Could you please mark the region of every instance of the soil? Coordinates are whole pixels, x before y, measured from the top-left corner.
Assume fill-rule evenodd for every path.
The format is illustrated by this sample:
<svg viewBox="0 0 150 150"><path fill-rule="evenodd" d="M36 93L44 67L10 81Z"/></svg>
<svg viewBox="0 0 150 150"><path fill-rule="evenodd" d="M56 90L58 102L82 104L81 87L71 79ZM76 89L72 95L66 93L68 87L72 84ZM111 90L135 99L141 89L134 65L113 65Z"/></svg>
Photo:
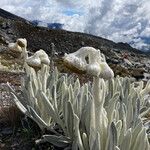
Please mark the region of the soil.
<svg viewBox="0 0 150 150"><path fill-rule="evenodd" d="M20 84L20 80L23 75L23 73L14 73L10 72L0 71L0 83L7 83L8 82L12 84L12 85L16 85L19 86Z"/></svg>

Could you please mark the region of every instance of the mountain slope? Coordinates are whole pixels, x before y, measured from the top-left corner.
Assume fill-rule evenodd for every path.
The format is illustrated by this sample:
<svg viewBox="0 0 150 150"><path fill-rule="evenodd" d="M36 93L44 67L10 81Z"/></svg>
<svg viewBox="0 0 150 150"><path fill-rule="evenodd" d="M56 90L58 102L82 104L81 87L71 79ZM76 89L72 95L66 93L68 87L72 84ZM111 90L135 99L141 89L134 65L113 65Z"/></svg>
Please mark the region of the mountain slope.
<svg viewBox="0 0 150 150"><path fill-rule="evenodd" d="M27 38L27 39L29 43L29 48L33 50L34 51L40 48L42 48L46 50L49 50L49 45L53 42L58 50L59 51L67 52L71 52L75 51L82 46L93 46L93 47L101 49L102 51L105 49L110 49L112 48L124 50L137 51L137 50L131 47L127 44L121 43L116 43L112 41L99 37L86 34L82 33L69 32L69 31L62 30L58 30L50 29L42 27L36 27L29 22L22 18L12 14L4 10L0 9L0 17L4 19L5 24L9 24L8 28L2 31L9 34L10 31L13 36L12 41L18 39L16 38L22 37Z"/></svg>

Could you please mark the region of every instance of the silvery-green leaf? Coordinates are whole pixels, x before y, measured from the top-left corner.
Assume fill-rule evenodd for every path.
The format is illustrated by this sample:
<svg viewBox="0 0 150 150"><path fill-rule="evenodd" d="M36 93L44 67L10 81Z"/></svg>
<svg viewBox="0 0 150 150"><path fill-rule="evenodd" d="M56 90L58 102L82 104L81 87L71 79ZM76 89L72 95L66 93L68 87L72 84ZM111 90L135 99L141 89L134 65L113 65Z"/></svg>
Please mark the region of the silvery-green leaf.
<svg viewBox="0 0 150 150"><path fill-rule="evenodd" d="M83 145L85 150L90 150L89 145L88 138L86 133L83 133L82 136Z"/></svg>
<svg viewBox="0 0 150 150"><path fill-rule="evenodd" d="M92 149L95 141L96 133L95 129L92 127L90 129L89 142L89 144L90 150Z"/></svg>
<svg viewBox="0 0 150 150"><path fill-rule="evenodd" d="M50 125L50 123L52 119L52 117L51 118L50 111L49 111L49 108L46 105L45 101L42 100L42 101L40 101L41 99L38 99L38 109L40 109L39 113L40 112L39 115L42 118L42 120L44 120L47 123L47 125ZM36 111L38 113L38 111ZM40 101L40 102L39 101ZM35 110L35 109L34 110Z"/></svg>
<svg viewBox="0 0 150 150"><path fill-rule="evenodd" d="M48 135L43 135L43 138L48 142L58 147L64 148L68 146L69 146L70 142L71 142L69 138L67 138L64 136L49 135Z"/></svg>
<svg viewBox="0 0 150 150"><path fill-rule="evenodd" d="M80 83L79 79L77 79L74 86L74 97L75 97L79 94L80 90Z"/></svg>
<svg viewBox="0 0 150 150"><path fill-rule="evenodd" d="M59 74L57 67L55 67L54 72L55 79L57 82Z"/></svg>
<svg viewBox="0 0 150 150"><path fill-rule="evenodd" d="M78 146L80 150L84 150L84 149L81 137L79 127L79 119L76 114L75 116L74 114L74 118L75 132L75 136L77 139L76 138Z"/></svg>
<svg viewBox="0 0 150 150"><path fill-rule="evenodd" d="M57 113L58 113L57 109L58 111L57 107L58 108L57 100L57 96L55 95L57 95L56 90L56 85L53 85L53 86L52 90L53 88L52 93L53 103L54 101L53 106L54 108Z"/></svg>
<svg viewBox="0 0 150 150"><path fill-rule="evenodd" d="M134 147L133 145L133 150L143 150L141 149L145 150L146 146L146 133L144 127L139 133L135 140Z"/></svg>
<svg viewBox="0 0 150 150"><path fill-rule="evenodd" d="M108 119L111 123L113 120L112 121L113 114L114 108L115 110L116 103L118 99L120 94L119 93L115 93L111 100L110 101L107 107L106 108Z"/></svg>
<svg viewBox="0 0 150 150"><path fill-rule="evenodd" d="M107 139L106 146L105 150L115 150L115 148L117 145L117 130L115 125L112 121L108 134L108 138Z"/></svg>
<svg viewBox="0 0 150 150"><path fill-rule="evenodd" d="M49 114L55 122L59 124L63 129L65 132L65 128L63 123L59 116L55 110L53 106L47 98L45 94L42 92L41 95L42 99L43 97L43 102L45 102L45 106L49 108L49 110L48 108Z"/></svg>
<svg viewBox="0 0 150 150"><path fill-rule="evenodd" d="M31 115L31 118L39 125L41 129L47 128L48 127L46 123L42 120L40 116L36 113L32 107L28 106L28 109Z"/></svg>
<svg viewBox="0 0 150 150"><path fill-rule="evenodd" d="M117 146L116 145L115 150L119 150L121 149Z"/></svg>
<svg viewBox="0 0 150 150"><path fill-rule="evenodd" d="M46 67L43 67L43 72L41 76L42 76L41 82L42 84L42 90L45 94L46 90L47 86L46 88L47 78Z"/></svg>
<svg viewBox="0 0 150 150"><path fill-rule="evenodd" d="M71 150L79 150L77 142L77 140L74 140L72 144Z"/></svg>
<svg viewBox="0 0 150 150"><path fill-rule="evenodd" d="M77 101L78 103L78 107L77 105L78 109L77 113L79 118L80 119L82 114L83 108L86 103L86 102L88 95L87 88L88 88L86 84L85 85L81 87L81 90L79 95L81 96L79 97L78 97Z"/></svg>
<svg viewBox="0 0 150 150"><path fill-rule="evenodd" d="M13 100L22 113L26 114L27 115L28 114L27 110L18 99L14 93L11 93L13 97Z"/></svg>
<svg viewBox="0 0 150 150"><path fill-rule="evenodd" d="M100 138L100 134L97 132L94 142L92 145L93 145L91 150L101 150Z"/></svg>
<svg viewBox="0 0 150 150"><path fill-rule="evenodd" d="M55 83L55 76L53 72L52 74L50 74L49 78L47 80L47 88L51 91L52 88Z"/></svg>
<svg viewBox="0 0 150 150"><path fill-rule="evenodd" d="M19 97L14 90L7 81L7 86L11 93L14 93L12 94L16 96L15 97L19 100Z"/></svg>
<svg viewBox="0 0 150 150"><path fill-rule="evenodd" d="M115 127L116 125L117 133L117 144L118 144L120 133L122 126L122 121L120 120L116 123Z"/></svg>
<svg viewBox="0 0 150 150"><path fill-rule="evenodd" d="M126 77L124 88L124 92L125 98L126 100L128 96L131 89L130 86L131 83L129 79L127 78Z"/></svg>
<svg viewBox="0 0 150 150"><path fill-rule="evenodd" d="M69 100L67 103L67 115L66 113L67 117L67 123L66 121L67 128L70 138L73 138L74 134L73 132L74 130L74 114L71 102Z"/></svg>
<svg viewBox="0 0 150 150"><path fill-rule="evenodd" d="M132 137L132 133L131 129L128 129L126 134L121 145L120 144L120 149L123 150L130 150L131 142Z"/></svg>
<svg viewBox="0 0 150 150"><path fill-rule="evenodd" d="M138 97L133 105L133 125L135 126L137 122L138 118L137 116L139 116L140 112L140 99Z"/></svg>
<svg viewBox="0 0 150 150"><path fill-rule="evenodd" d="M87 135L89 135L90 129L90 122L92 113L91 115L86 115L91 113L90 112L90 111L92 103L91 97L89 97L89 99L85 106L84 105L83 111L81 115L81 124L84 125L87 132ZM85 132L84 130L83 132Z"/></svg>
<svg viewBox="0 0 150 150"><path fill-rule="evenodd" d="M108 79L108 91L109 91L107 96L106 97L105 104L103 105L107 106L109 102L109 100L113 97L114 93L115 88L114 90L115 86L114 88L115 85L114 84L114 79L110 79L109 81Z"/></svg>
<svg viewBox="0 0 150 150"><path fill-rule="evenodd" d="M142 117L150 113L150 108L148 108L148 109L140 114L141 118Z"/></svg>
<svg viewBox="0 0 150 150"><path fill-rule="evenodd" d="M132 150L135 143L135 140L142 129L143 125L141 121L133 130L132 135L131 145L132 143L131 147L131 150Z"/></svg>
<svg viewBox="0 0 150 150"><path fill-rule="evenodd" d="M127 124L127 128L130 128L131 126L131 124L133 120L133 110L132 101L128 101L127 106L128 109L127 114L127 119L126 120Z"/></svg>
<svg viewBox="0 0 150 150"><path fill-rule="evenodd" d="M74 96L73 89L72 85L69 85L69 99L73 105Z"/></svg>
<svg viewBox="0 0 150 150"><path fill-rule="evenodd" d="M150 150L150 143L149 142L150 138L148 139L147 137L145 141L146 145L145 143L146 147L145 145L145 150Z"/></svg>
<svg viewBox="0 0 150 150"><path fill-rule="evenodd" d="M32 81L32 85L31 85L34 92L34 95L36 95L38 89L38 82L37 79L35 78L31 80ZM29 90L29 89L28 90ZM30 92L30 91L29 91Z"/></svg>

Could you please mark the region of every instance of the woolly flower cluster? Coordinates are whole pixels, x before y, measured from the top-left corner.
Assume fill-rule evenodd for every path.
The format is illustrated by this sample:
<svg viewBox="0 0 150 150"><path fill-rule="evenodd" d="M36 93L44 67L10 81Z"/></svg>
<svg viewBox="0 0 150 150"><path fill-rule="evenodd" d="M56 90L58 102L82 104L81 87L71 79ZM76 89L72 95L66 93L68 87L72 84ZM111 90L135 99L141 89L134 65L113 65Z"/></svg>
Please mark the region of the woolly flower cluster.
<svg viewBox="0 0 150 150"><path fill-rule="evenodd" d="M73 67L77 70L79 70L79 72L83 72L88 74L94 76L100 77L105 79L109 79L115 76L114 75L114 74L110 67L108 65L105 59L105 56L99 52L101 51L91 47L82 47L77 51L73 53L69 54L65 54L64 58L64 62L66 65L66 67L74 68Z"/></svg>

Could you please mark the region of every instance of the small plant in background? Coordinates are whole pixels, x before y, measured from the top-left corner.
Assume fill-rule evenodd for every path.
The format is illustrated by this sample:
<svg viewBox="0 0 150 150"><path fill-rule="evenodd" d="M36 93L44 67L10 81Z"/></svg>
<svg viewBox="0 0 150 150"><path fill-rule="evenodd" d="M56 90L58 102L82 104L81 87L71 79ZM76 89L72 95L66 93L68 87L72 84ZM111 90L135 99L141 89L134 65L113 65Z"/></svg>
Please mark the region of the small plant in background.
<svg viewBox="0 0 150 150"><path fill-rule="evenodd" d="M23 72L23 66L24 60L20 59L23 57L23 59L25 59L27 55L27 53L28 53L26 49L27 45L27 43L26 39L25 39L19 38L21 39L16 39L18 40L14 43L9 43L8 48L8 50L6 52L2 53L0 60L0 69L1 71L14 72Z"/></svg>
<svg viewBox="0 0 150 150"><path fill-rule="evenodd" d="M21 57L23 54L25 58L24 52L25 53L27 45L27 40L22 38L18 38L20 39L16 39L18 40L14 43L9 43L8 48L11 55L15 57Z"/></svg>
<svg viewBox="0 0 150 150"><path fill-rule="evenodd" d="M78 79L76 80L71 76L59 73L57 69L49 73L50 67L43 63L38 71L27 65L28 63L25 65L26 75L22 80L22 98L17 94L9 84L8 85L13 97L14 101L20 110L26 115L36 122L42 131L49 130L52 134L43 135L42 138L35 142L40 143L47 141L56 146L62 148L72 147L72 149L78 150L111 150L125 150L123 149L132 150L149 150L150 146L148 140L146 129L143 124L142 121L143 116L149 112L149 100L147 96L150 90L150 82L144 87L142 82L136 83L129 78L121 78L119 77L113 78L114 74L110 67L106 63L104 55L100 53L100 51L90 47L85 47L76 52L71 54L65 55L63 59L66 66L75 73L86 74L93 76L93 82L89 82L85 84L81 85ZM110 79L105 81L104 79Z"/></svg>
<svg viewBox="0 0 150 150"><path fill-rule="evenodd" d="M41 49L38 51L33 55L29 57L27 57L25 61L28 65L29 66L33 68L34 68L34 69L36 72L41 69L42 65L46 64L47 65L51 64L50 63L49 57L48 56L45 52L45 51Z"/></svg>

